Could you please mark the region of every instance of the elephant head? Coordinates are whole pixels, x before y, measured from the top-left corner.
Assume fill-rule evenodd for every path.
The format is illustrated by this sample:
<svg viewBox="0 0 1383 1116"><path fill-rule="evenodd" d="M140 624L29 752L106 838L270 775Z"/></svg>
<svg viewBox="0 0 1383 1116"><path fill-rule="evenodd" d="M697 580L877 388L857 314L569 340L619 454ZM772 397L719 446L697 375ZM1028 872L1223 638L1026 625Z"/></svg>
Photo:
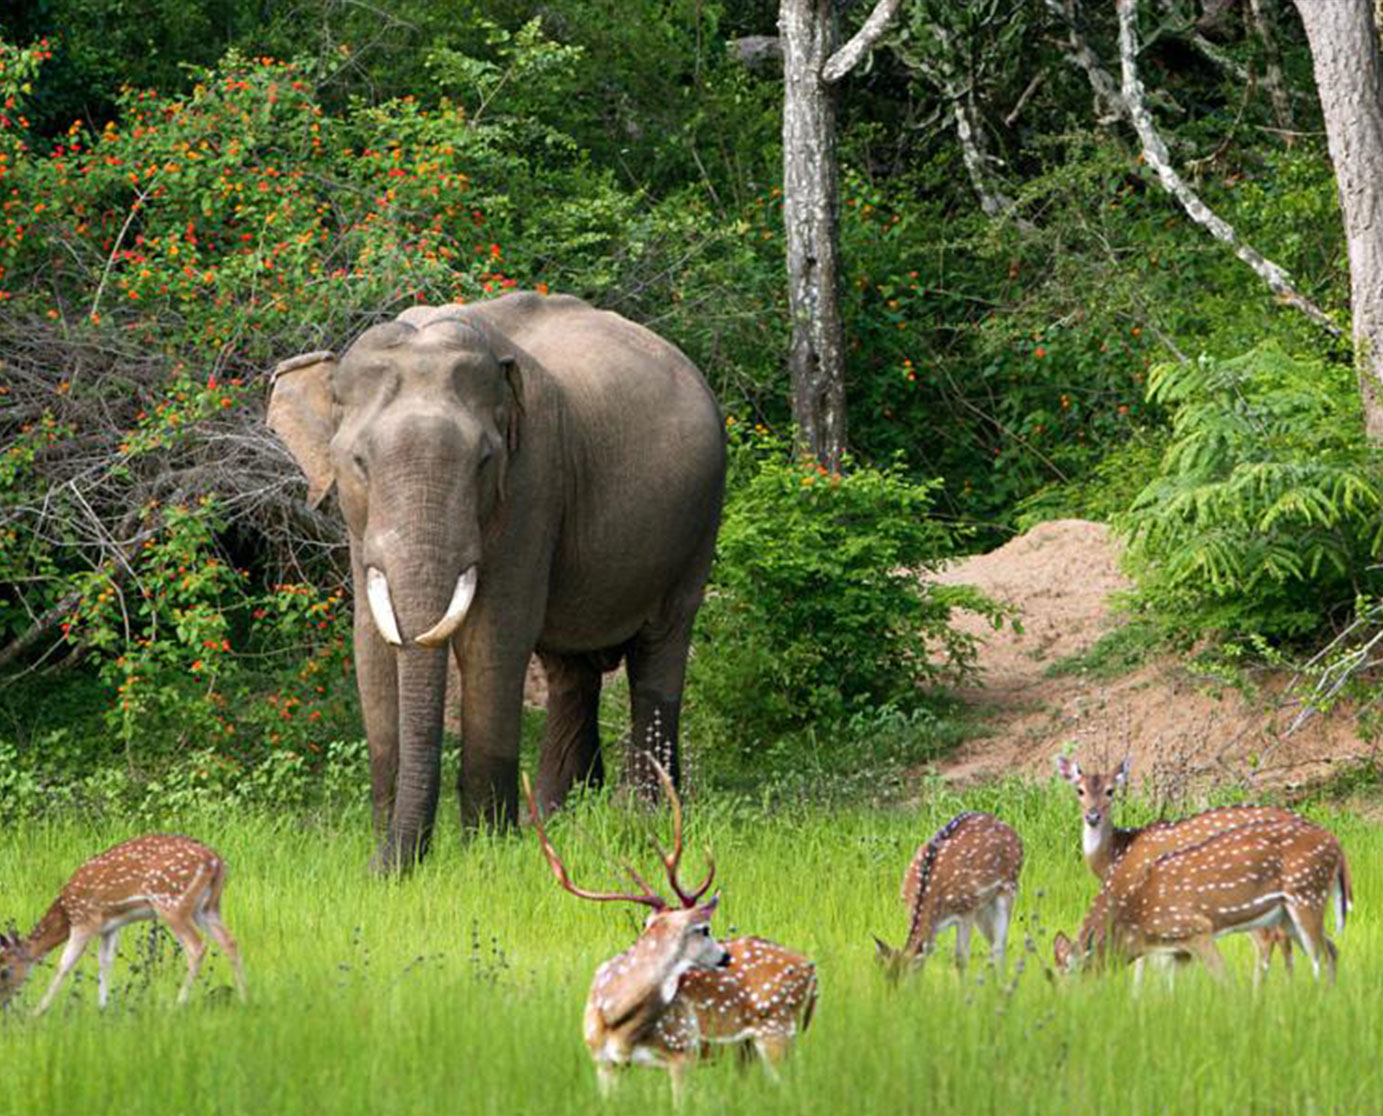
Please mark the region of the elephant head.
<svg viewBox="0 0 1383 1116"><path fill-rule="evenodd" d="M436 806L447 647L461 629L484 577L483 548L487 526L502 503L509 464L518 447L523 405L522 375L514 355L456 306L410 313L364 332L339 361L329 352L312 353L281 363L276 371L267 419L307 475L310 501L315 507L334 486L349 531L357 596L364 592L368 609L356 608L356 666L374 763L390 767L384 802L376 771L376 818L389 832L381 855L389 868L425 850ZM370 721L381 709L397 717L393 727Z"/></svg>

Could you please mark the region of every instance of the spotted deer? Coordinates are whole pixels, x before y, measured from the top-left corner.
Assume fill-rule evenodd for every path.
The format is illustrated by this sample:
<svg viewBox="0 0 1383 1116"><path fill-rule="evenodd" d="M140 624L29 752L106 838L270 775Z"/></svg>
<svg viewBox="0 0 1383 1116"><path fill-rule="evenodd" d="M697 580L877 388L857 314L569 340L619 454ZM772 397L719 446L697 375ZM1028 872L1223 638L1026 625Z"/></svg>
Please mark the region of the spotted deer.
<svg viewBox="0 0 1383 1116"><path fill-rule="evenodd" d="M236 942L221 920L220 901L226 878L226 865L215 851L186 836L155 834L127 840L92 858L76 870L42 918L26 937L11 934L0 937L0 1005L9 1001L23 984L33 966L58 947L65 946L52 981L33 1014L45 1013L93 936L98 938L98 1003L103 1008L108 1004L110 972L121 927L139 920L161 920L177 938L186 954L188 971L177 998L180 1004L187 1000L207 950L197 928L208 931L230 961L240 998L245 997L245 980Z"/></svg>
<svg viewBox="0 0 1383 1116"><path fill-rule="evenodd" d="M891 979L896 980L907 970L920 967L935 947L937 936L952 925L956 928L956 967L963 972L968 962L972 929L977 926L991 945L991 962L1002 971L1007 934L1023 860L1023 844L1016 831L992 815L981 812L964 812L951 819L925 844L919 847L903 877L902 896L911 917L905 946L897 950L876 937L876 956Z"/></svg>
<svg viewBox="0 0 1383 1116"><path fill-rule="evenodd" d="M710 970L689 970L682 979L678 993L691 1004L697 1018L702 1044L736 1045L756 1052L772 1076L800 1033L809 1028L818 992L815 964L807 957L763 938L748 936L722 942L730 958L725 966Z"/></svg>
<svg viewBox="0 0 1383 1116"><path fill-rule="evenodd" d="M1323 960L1333 981L1337 950L1325 933L1326 906L1334 906L1337 932L1342 932L1353 900L1346 856L1331 832L1293 817L1290 821L1261 821L1226 830L1144 862L1126 860L1115 864L1086 916L1075 944L1060 933L1054 938L1054 956L1059 972L1105 963L1135 962L1135 988L1141 981L1143 959L1199 958L1216 978L1223 978L1224 964L1213 939L1231 933L1280 928L1290 934L1308 955L1318 980Z"/></svg>
<svg viewBox="0 0 1383 1116"><path fill-rule="evenodd" d="M1112 866L1132 857L1131 864L1146 864L1160 855L1197 843L1216 834L1245 825L1269 822L1307 824L1297 815L1281 807L1235 806L1213 809L1185 819L1152 823L1141 827L1114 827L1111 810L1119 792L1127 785L1130 763L1126 757L1114 771L1084 771L1074 759L1060 755L1057 760L1058 775L1072 784L1083 811L1082 849L1088 868L1103 882ZM1253 977L1256 983L1267 974L1274 949L1280 947L1286 971L1292 972L1292 938L1282 927L1264 927L1251 934L1258 955Z"/></svg>
<svg viewBox="0 0 1383 1116"><path fill-rule="evenodd" d="M673 848L662 855L668 882L681 905L674 907L632 869L627 869L639 893L594 892L575 886L547 835L528 778L522 780L530 816L545 857L560 885L576 897L601 902L632 902L650 908L643 930L633 946L602 964L594 975L584 1014L584 1039L596 1067L601 1091L607 1095L614 1085L616 1069L628 1065L645 1065L669 1071L674 1099L681 1101L685 1075L700 1051L701 1030L697 1012L690 999L680 994L681 981L690 971L722 969L731 963L731 954L713 936L709 925L719 897L701 903L714 878L715 868L710 856L707 877L690 892L679 883L678 872L683 849L681 804L664 768L652 759L673 810Z"/></svg>

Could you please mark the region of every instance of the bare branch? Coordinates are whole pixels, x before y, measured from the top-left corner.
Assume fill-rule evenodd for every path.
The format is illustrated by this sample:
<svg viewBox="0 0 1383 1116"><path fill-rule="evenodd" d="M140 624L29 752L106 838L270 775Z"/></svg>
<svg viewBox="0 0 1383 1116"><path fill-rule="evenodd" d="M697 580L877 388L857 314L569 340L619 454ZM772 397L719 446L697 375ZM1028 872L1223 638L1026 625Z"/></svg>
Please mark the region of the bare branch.
<svg viewBox="0 0 1383 1116"><path fill-rule="evenodd" d="M871 50L892 22L901 4L901 0L878 0L876 6L857 33L844 45L828 58L821 71L821 81L826 84L834 84L851 71Z"/></svg>
<svg viewBox="0 0 1383 1116"><path fill-rule="evenodd" d="M1239 237L1233 227L1212 211L1172 166L1169 152L1155 125L1143 99L1143 87L1137 71L1137 45L1136 20L1138 0L1118 0L1119 36L1123 81L1121 90L1123 106L1142 143L1144 158L1154 170L1165 189L1176 198L1191 218L1224 243L1267 284L1281 302L1297 309L1334 337L1342 333L1325 313L1296 289L1288 272L1279 265L1263 256Z"/></svg>

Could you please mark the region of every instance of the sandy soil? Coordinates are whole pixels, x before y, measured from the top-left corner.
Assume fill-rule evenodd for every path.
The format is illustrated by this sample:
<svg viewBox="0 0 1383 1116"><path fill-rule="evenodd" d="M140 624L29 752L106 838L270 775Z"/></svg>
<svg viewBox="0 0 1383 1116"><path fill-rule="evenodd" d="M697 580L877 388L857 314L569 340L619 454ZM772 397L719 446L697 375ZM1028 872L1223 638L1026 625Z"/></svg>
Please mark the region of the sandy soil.
<svg viewBox="0 0 1383 1116"><path fill-rule="evenodd" d="M1156 659L1121 677L1105 680L1077 674L1049 675L1052 664L1086 650L1120 621L1113 595L1129 586L1118 567L1119 549L1105 526L1079 519L1046 522L992 552L955 564L940 580L972 584L1021 610L1023 632L993 631L979 618L965 616L959 624L983 638L980 680L960 695L984 719L986 734L970 741L940 765L941 775L961 782L1008 773L1050 774L1056 754L1071 751L1086 763L1115 763L1126 754L1132 760L1135 780L1149 780L1159 795L1177 797L1208 782L1234 782L1256 787L1295 787L1327 777L1335 766L1369 752L1346 712L1313 717L1288 737L1285 732L1299 709L1287 692L1289 678L1274 674L1259 675L1246 690L1217 687L1171 658Z"/></svg>

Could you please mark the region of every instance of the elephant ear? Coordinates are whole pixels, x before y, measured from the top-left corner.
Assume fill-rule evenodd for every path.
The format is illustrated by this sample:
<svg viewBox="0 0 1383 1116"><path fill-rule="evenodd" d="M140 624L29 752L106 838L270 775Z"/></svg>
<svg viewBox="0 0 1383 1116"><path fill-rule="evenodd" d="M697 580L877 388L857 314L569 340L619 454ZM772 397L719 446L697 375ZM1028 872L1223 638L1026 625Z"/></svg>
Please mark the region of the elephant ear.
<svg viewBox="0 0 1383 1116"><path fill-rule="evenodd" d="M308 502L315 509L329 491L334 481L328 446L334 433L330 379L336 365L335 355L329 351L318 351L282 361L275 369L266 422L289 449L309 481Z"/></svg>
<svg viewBox="0 0 1383 1116"><path fill-rule="evenodd" d="M511 454L518 450L520 426L524 415L523 375L518 361L513 355L506 355L498 358L511 394L510 404L508 411L506 438L508 449Z"/></svg>

